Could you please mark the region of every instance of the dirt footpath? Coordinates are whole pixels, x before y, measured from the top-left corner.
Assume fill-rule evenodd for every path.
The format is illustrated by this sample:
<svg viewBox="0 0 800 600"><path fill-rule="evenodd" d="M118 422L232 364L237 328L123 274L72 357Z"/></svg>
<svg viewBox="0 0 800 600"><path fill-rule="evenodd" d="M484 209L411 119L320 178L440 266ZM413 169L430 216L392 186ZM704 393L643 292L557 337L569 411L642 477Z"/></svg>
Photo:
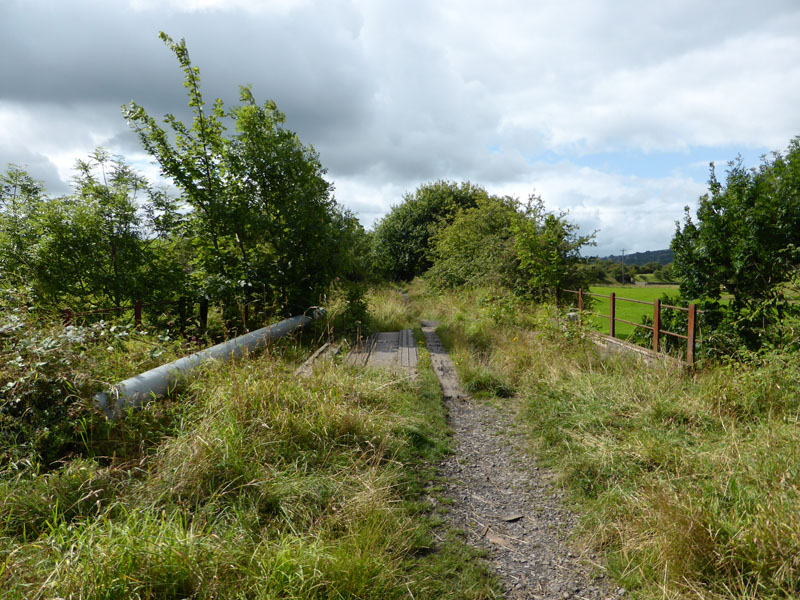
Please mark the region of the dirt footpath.
<svg viewBox="0 0 800 600"><path fill-rule="evenodd" d="M577 522L577 517L564 507L561 494L552 483L553 476L549 471L536 467L521 444L525 437L516 431L515 418L518 402L508 399L509 409L497 409L484 402L471 400L462 390L453 364L435 333L435 322L422 321L423 329L436 373L442 383L449 420L456 439L456 452L441 464L440 473L445 479L444 495L452 500L447 517L452 526L465 532L468 544L488 550L488 560L503 581L507 599L574 599L621 598L626 591L607 582L600 570L592 567L590 557L577 557L567 539Z"/></svg>

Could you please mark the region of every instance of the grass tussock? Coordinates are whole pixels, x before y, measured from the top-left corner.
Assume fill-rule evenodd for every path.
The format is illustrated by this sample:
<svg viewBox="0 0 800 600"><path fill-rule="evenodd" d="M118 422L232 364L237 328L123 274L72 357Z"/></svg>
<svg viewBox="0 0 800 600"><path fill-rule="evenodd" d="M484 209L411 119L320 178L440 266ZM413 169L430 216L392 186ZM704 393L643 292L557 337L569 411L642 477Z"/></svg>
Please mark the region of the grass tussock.
<svg viewBox="0 0 800 600"><path fill-rule="evenodd" d="M455 539L435 540L436 523L423 500L423 491L432 475L431 462L447 451L447 435L439 387L423 350L419 377L413 380L383 371L362 371L323 363L308 381L295 378L297 346L289 344L260 357L233 364L211 366L183 392L183 407L171 413L171 430L134 456L112 460L90 454L70 459L45 471L17 464L0 472L0 585L4 598L303 598L493 598L497 588L474 555ZM160 410L156 402L138 415Z"/></svg>
<svg viewBox="0 0 800 600"><path fill-rule="evenodd" d="M404 299L402 294L405 288L389 285L371 289L367 296L367 300L369 309L367 327L369 333L376 331L399 331L405 329L420 328L419 315L416 309L415 305Z"/></svg>
<svg viewBox="0 0 800 600"><path fill-rule="evenodd" d="M602 360L578 329L555 320L551 309L526 306L492 291L461 292L458 296L427 296L420 284L416 294L423 311L443 321L440 331L466 381L483 372L517 392L535 455L557 470L584 517L583 535L586 543L604 552L611 575L640 598L794 598L800 596L800 409L800 356L769 353L754 357L749 363L711 366L691 377L666 366L651 366L623 357Z"/></svg>

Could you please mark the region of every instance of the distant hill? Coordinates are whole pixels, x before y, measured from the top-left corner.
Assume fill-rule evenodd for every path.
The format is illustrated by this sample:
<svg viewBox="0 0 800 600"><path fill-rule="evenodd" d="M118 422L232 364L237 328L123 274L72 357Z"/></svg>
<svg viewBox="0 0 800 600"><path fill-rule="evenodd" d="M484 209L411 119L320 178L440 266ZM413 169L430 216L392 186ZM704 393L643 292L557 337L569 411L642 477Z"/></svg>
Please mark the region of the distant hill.
<svg viewBox="0 0 800 600"><path fill-rule="evenodd" d="M640 266L652 262L657 263L661 265L665 265L673 261L674 254L672 250L668 249L658 250L632 253L624 255L624 263L627 265L635 265ZM601 257L600 260L609 260L616 263L623 262L622 254L614 256Z"/></svg>

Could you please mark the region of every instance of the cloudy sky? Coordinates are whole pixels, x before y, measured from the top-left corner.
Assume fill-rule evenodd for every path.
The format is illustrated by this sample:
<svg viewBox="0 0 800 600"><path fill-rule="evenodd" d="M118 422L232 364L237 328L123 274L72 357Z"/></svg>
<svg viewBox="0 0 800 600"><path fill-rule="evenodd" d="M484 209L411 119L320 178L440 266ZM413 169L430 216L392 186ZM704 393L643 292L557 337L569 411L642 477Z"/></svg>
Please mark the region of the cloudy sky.
<svg viewBox="0 0 800 600"><path fill-rule="evenodd" d="M367 228L421 183L440 179L469 180L494 193L525 197L540 193L549 208L567 210L584 231L599 230L597 255L666 248L685 205L693 205L706 188L709 161L722 168L739 153L750 166L772 150L783 150L800 131L800 3L796 0L664 0L660 2L617 0L393 0L0 0L0 170L11 162L24 166L54 193L66 193L74 162L100 144L125 157L153 177L158 174L121 117L120 106L134 99L155 116L187 113L179 65L157 36L160 30L187 41L193 63L201 69L204 96L236 103L239 84L251 83L257 100L274 99L287 116L287 125L318 150L340 202L354 210Z"/></svg>

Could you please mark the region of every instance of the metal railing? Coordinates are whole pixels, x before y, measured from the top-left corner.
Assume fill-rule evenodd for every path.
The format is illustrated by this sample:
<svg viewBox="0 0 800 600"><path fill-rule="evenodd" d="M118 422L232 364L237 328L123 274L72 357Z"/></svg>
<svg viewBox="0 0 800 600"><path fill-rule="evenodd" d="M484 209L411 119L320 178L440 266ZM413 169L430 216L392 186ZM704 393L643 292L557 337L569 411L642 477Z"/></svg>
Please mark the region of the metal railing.
<svg viewBox="0 0 800 600"><path fill-rule="evenodd" d="M581 288L577 290L564 289L560 291L578 295L578 308L581 319L584 312L609 320L609 337L616 338L616 323L620 322L652 331L653 335L652 342L652 349L659 353L662 334L685 340L687 345L685 362L690 367L694 365L697 340L697 316L703 312L697 310L696 304L691 303L686 307L682 307L664 304L658 299L651 302L635 299L617 297L613 291L608 295L587 292ZM616 316L616 301L622 301L653 306L653 325L649 326L642 323L633 322ZM688 313L688 321L686 335L661 329L661 308L683 311ZM584 311L584 296L609 299L609 314L607 315L591 311Z"/></svg>

